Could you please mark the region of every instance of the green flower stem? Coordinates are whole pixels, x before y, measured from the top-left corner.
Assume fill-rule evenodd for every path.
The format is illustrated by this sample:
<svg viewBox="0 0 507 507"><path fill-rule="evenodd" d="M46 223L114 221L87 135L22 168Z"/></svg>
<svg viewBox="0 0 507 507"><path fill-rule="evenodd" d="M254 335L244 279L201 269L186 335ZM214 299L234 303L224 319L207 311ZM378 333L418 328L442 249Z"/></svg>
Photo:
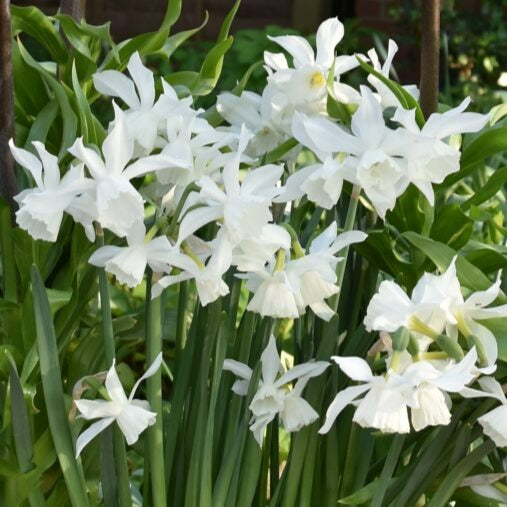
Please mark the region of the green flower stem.
<svg viewBox="0 0 507 507"><path fill-rule="evenodd" d="M117 486L118 494L118 502L121 507L131 507L131 497L129 477L125 444L123 436L119 428L115 426L113 433L113 455L106 450L111 446L102 445L103 461L104 466L108 466L112 468L116 467ZM107 367L111 366L115 358L115 348L113 328L107 275L104 268L98 268L99 284L99 290L101 306L103 338L104 342L104 351ZM104 235L101 227L97 224L96 228L97 244L99 248L104 245ZM109 474L104 473L103 477L109 477ZM112 487L109 484L106 489Z"/></svg>
<svg viewBox="0 0 507 507"><path fill-rule="evenodd" d="M349 231L353 229L356 216L361 187L354 185L352 190L344 226L344 231ZM337 280L336 285L341 287L343 282L348 254L349 250L349 246L346 246L339 254L340 257L344 257L342 261L338 263L336 274L337 274ZM338 308L339 296L340 292L331 298L330 305L335 312Z"/></svg>
<svg viewBox="0 0 507 507"><path fill-rule="evenodd" d="M167 503L166 499L164 453L162 401L162 372L160 368L154 375L147 379L147 399L150 404L151 410L157 413L155 424L148 428L148 452L150 465L152 493L151 494L153 507L165 507ZM162 306L163 296L151 300L151 292L153 273L148 269L146 291L146 363L148 367L162 350L162 324L163 310Z"/></svg>

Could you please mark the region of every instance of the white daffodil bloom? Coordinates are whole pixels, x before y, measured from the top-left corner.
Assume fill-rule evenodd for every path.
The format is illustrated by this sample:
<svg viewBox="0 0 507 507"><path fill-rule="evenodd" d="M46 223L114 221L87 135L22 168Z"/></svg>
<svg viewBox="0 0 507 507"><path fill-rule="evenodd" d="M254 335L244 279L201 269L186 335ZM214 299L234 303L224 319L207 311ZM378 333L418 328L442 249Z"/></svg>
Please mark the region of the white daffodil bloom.
<svg viewBox="0 0 507 507"><path fill-rule="evenodd" d="M239 96L229 92L222 93L217 98L217 110L222 117L233 127L239 132L243 124L254 134L245 151L246 154L253 157L258 157L277 147L287 138L287 135L280 131L273 122L270 104L268 98L268 93L263 93L262 96L249 91L245 91Z"/></svg>
<svg viewBox="0 0 507 507"><path fill-rule="evenodd" d="M140 434L149 426L155 424L156 413L151 411L148 401L133 399L141 381L155 374L162 362L162 353L160 353L145 373L135 384L128 398L125 393L117 374L114 361L107 374L105 382L109 400L94 400L78 399L73 401L79 412L81 417L87 420L100 419L92 424L79 435L76 444L76 459L85 446L96 436L115 421L124 435L128 444L132 446L138 439Z"/></svg>
<svg viewBox="0 0 507 507"><path fill-rule="evenodd" d="M120 72L115 70L107 70L93 74L93 80L95 88L104 95L120 98L129 107L125 112L127 129L130 135L135 142L135 152L144 155L150 154L156 144L158 131L163 124L164 119L168 117L175 105L179 103L177 95L167 82L163 81L164 92L159 99L155 101L155 85L153 73L143 65L139 53L135 52L131 56L127 66L131 79Z"/></svg>
<svg viewBox="0 0 507 507"><path fill-rule="evenodd" d="M419 431L428 426L443 425L449 424L451 417L451 400L445 393L460 393L466 385L474 380L479 370L475 366L477 354L474 346L458 364L448 361L439 368L428 361L419 361L411 364L403 371L403 378L409 382L414 388L410 404L411 410L411 422L415 431Z"/></svg>
<svg viewBox="0 0 507 507"><path fill-rule="evenodd" d="M128 165L133 156L134 148L133 140L128 134L124 114L116 108L117 115L115 125L104 141L102 147L103 158L94 150L83 145L82 138L78 138L68 151L84 164L96 183L95 193L97 212L97 219L101 226L109 229L117 235L123 237L127 235L134 224L142 220L144 216L144 200L129 180L144 175L149 172L167 167L167 161L156 155L139 159L132 164Z"/></svg>
<svg viewBox="0 0 507 507"><path fill-rule="evenodd" d="M326 209L330 209L338 202L342 189L344 181L348 181L355 180L354 170L347 160L341 162L328 155L323 162L303 168L290 175L285 184L280 195L273 200L276 202L288 202L300 198L306 194L309 200Z"/></svg>
<svg viewBox="0 0 507 507"><path fill-rule="evenodd" d="M129 287L135 287L140 284L143 278L147 264L155 272L167 271L171 268L167 264L167 260L176 248L172 246L166 236L161 236L153 238L146 237L146 230L144 224L140 223L132 228L127 237L128 246L122 247L111 245L104 246L95 251L89 259L89 263L96 266L104 267L107 272L114 274L120 283L125 284Z"/></svg>
<svg viewBox="0 0 507 507"><path fill-rule="evenodd" d="M308 305L316 315L325 320L330 320L334 313L324 300L340 291L337 285L336 265L341 259L335 256L336 253L351 244L363 241L367 237L362 231L351 231L338 235L336 223L333 223L312 241L307 254L292 260L281 262L287 254L280 250L277 259L273 259L265 266L254 268L244 275L237 275L247 280L247 288L255 294L250 301L247 308L262 315L278 318L298 318L305 310Z"/></svg>
<svg viewBox="0 0 507 507"><path fill-rule="evenodd" d="M286 229L275 224L266 224L262 229L258 236L242 239L234 248L232 254L232 265L235 265L239 271L245 272L250 271L262 270L266 264L275 254L279 249L290 250L291 239L289 234Z"/></svg>
<svg viewBox="0 0 507 507"><path fill-rule="evenodd" d="M204 176L197 182L201 189L199 195L199 201L205 205L190 211L185 215L180 224L177 245L206 224L219 219L223 219L223 226L234 245L238 243L243 239L251 237L261 233L262 229L272 218L270 206L273 197L278 194L279 190L276 185L283 171L283 166L267 165L249 171L243 181L239 182L239 168L241 155L244 151L250 137L247 130L243 127L237 153L227 164L222 171L223 191L210 177Z"/></svg>
<svg viewBox="0 0 507 507"><path fill-rule="evenodd" d="M372 49L367 52L368 56L374 69L385 77L389 79L391 70L393 59L398 50L398 46L391 38L388 43L388 48L386 58L382 66L380 62L376 50ZM384 108L391 107L399 107L399 102L391 90L381 81L376 77L370 74L367 79L370 84L375 88L380 97L381 103ZM402 87L416 99L414 100L419 100L419 91L416 85L406 85Z"/></svg>
<svg viewBox="0 0 507 507"><path fill-rule="evenodd" d="M33 144L38 154L38 158L33 154L26 150L16 147L11 138L9 145L14 159L31 174L37 186L23 191L13 198L19 203L19 210L15 212L17 224L34 238L52 242L56 241L64 213L78 195L83 194L93 186L93 181L84 177L83 166L71 167L61 180L57 157L48 152L42 143L34 140Z"/></svg>
<svg viewBox="0 0 507 507"><path fill-rule="evenodd" d="M253 416L250 421L250 429L259 445L262 446L263 437L266 426L279 414L284 428L289 432L297 431L303 427L312 423L318 418L318 414L301 395L304 388L310 379L323 373L330 363L324 361L310 362L297 365L286 371L281 362L273 335L271 335L267 346L261 355L262 375L256 392L249 406ZM231 359L226 359L223 366L223 370L230 371L240 378L233 384L232 391L244 397L247 393L253 371L247 365ZM286 385L299 378L293 389L289 390Z"/></svg>
<svg viewBox="0 0 507 507"><path fill-rule="evenodd" d="M336 96L342 100L348 102L350 97L357 98L358 94L350 87L339 82L340 74L349 70L358 65L354 56L347 56L335 57L335 48L342 38L344 33L343 24L336 18L330 18L321 23L317 31L316 42L316 53L304 37L289 35L269 38L280 46L292 56L294 68L290 68L285 57L282 53L271 53L266 51L264 55L265 67L268 72L268 85L265 90L272 109L272 117L276 125L280 126L285 132L290 133L290 120L295 110L309 114L316 114L325 113L328 74L334 63L334 83Z"/></svg>
<svg viewBox="0 0 507 507"><path fill-rule="evenodd" d="M376 428L385 433L408 433L410 429L408 410L410 407L412 424L416 432L430 425L447 425L450 421L450 401L446 392L459 393L475 378L477 371L475 364L478 357L473 347L460 362L447 361L440 369L427 361L421 361L409 364L401 373L389 370L386 375L374 376L366 360L358 357L331 357L348 377L364 384L351 386L339 392L327 410L325 423L318 432L327 433L338 416L345 407L352 403L358 406L352 420L364 427ZM358 401L356 400L365 393L364 397Z"/></svg>
<svg viewBox="0 0 507 507"><path fill-rule="evenodd" d="M478 382L483 391L469 388L464 389L459 393L466 398L483 397L494 397L502 404L477 419L481 425L485 434L493 440L498 447L507 447L507 428L506 424L507 416L507 399L501 384L495 379L491 377L481 377Z"/></svg>
<svg viewBox="0 0 507 507"><path fill-rule="evenodd" d="M349 155L346 160L348 171L338 178L345 178L362 188L380 216L384 218L386 212L394 207L397 199L405 190L409 183L407 175L407 161L401 157L405 140L403 131L393 131L386 126L381 107L369 88L361 85L361 102L351 121L351 134L330 120L322 117L311 117L295 113L292 126L293 135L300 143L314 151L321 160L326 160L332 153L343 153Z"/></svg>
<svg viewBox="0 0 507 507"><path fill-rule="evenodd" d="M237 140L238 134L225 132L213 128L207 123L202 123L200 118L195 115L192 119L180 117L176 123L172 116L167 122L167 138L160 154L161 159L166 159L167 168L157 172L157 181L163 185L174 184L181 190L190 183L198 181L201 177L206 175L215 179L221 168L236 156L234 152L222 152L221 147L233 145ZM175 161L180 163L175 165Z"/></svg>
<svg viewBox="0 0 507 507"><path fill-rule="evenodd" d="M415 120L415 110L408 110L398 107L392 119L402 125L413 137L412 142L407 144L404 156L409 160L408 168L410 181L421 190L430 203L434 205L434 196L432 183L440 183L450 174L459 170L461 152L443 141L453 134L475 132L480 130L488 123L488 115L468 112L464 112L470 103L470 98L466 98L459 106L444 113L433 113L422 128L419 128Z"/></svg>
<svg viewBox="0 0 507 507"><path fill-rule="evenodd" d="M500 279L487 290L473 293L465 300L456 273L456 257L454 257L445 272L440 275L425 273L417 283L410 297L393 281L383 281L369 303L364 323L367 330L394 332L403 326L413 332L425 334L425 329L440 335L444 330L451 337L457 339L460 331L465 337L474 336L478 338L484 349L488 365L493 365L496 361L498 350L496 338L488 329L476 321L507 316L507 305L488 307L500 294ZM427 347L431 340L425 339L419 341L422 348Z"/></svg>
<svg viewBox="0 0 507 507"><path fill-rule="evenodd" d="M197 256L193 252L189 255L185 253L171 253L167 258L167 263L182 270L180 274L164 276L152 287L152 298L157 297L161 294L162 290L176 283L194 278L201 305L204 306L229 293L229 288L222 278L222 277L231 265L232 253L232 246L226 231L221 229L214 241L210 242L211 248L211 256L205 265L204 262L209 253L201 257Z"/></svg>

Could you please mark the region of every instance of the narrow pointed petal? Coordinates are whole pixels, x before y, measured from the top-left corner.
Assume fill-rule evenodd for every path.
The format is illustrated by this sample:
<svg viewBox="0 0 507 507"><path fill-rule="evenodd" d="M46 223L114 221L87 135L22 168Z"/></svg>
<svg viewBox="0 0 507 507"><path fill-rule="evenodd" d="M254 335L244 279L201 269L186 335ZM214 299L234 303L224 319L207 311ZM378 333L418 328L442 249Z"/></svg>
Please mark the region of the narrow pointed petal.
<svg viewBox="0 0 507 507"><path fill-rule="evenodd" d="M359 357L349 356L350 357L332 356L331 358L338 364L340 368L347 376L353 380L358 381L368 382L373 378L373 374L370 367L367 362L363 359Z"/></svg>
<svg viewBox="0 0 507 507"><path fill-rule="evenodd" d="M348 387L339 392L329 406L326 413L326 419L324 425L317 431L321 434L328 433L336 419L343 409L363 393L370 389L370 385L366 384L365 385L353 386Z"/></svg>
<svg viewBox="0 0 507 507"><path fill-rule="evenodd" d="M83 432L79 436L76 442L76 453L75 457L78 458L81 452L86 445L101 432L111 424L112 424L115 419L114 417L108 417L92 424Z"/></svg>
<svg viewBox="0 0 507 507"><path fill-rule="evenodd" d="M127 68L136 86L140 99L141 107L146 108L150 108L154 105L155 97L154 79L153 74L149 69L144 66L137 51L130 56L130 58Z"/></svg>
<svg viewBox="0 0 507 507"><path fill-rule="evenodd" d="M294 58L294 67L299 68L308 65L314 65L314 52L307 40L299 36L289 36L282 36L274 37L268 36L269 39L279 45L289 53Z"/></svg>
<svg viewBox="0 0 507 507"><path fill-rule="evenodd" d="M329 69L333 62L335 49L336 45L340 42L344 34L344 25L336 18L330 18L322 22L317 31L316 38L316 64L325 69Z"/></svg>
<svg viewBox="0 0 507 507"><path fill-rule="evenodd" d="M136 382L133 387L129 396L129 401L132 401L137 390L137 389L142 381L152 376L157 372L161 365L163 358L161 351L156 357L150 366L146 371Z"/></svg>
<svg viewBox="0 0 507 507"><path fill-rule="evenodd" d="M273 335L271 335L267 346L264 350L261 356L262 370L262 379L264 384L273 384L281 366L280 359L277 349L275 339Z"/></svg>

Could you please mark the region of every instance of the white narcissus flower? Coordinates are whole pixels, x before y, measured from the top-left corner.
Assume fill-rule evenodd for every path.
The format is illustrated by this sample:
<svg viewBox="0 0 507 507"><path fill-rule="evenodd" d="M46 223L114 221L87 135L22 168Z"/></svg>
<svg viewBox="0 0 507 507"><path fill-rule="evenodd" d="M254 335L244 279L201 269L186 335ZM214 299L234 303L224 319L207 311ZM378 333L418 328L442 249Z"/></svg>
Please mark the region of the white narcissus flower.
<svg viewBox="0 0 507 507"><path fill-rule="evenodd" d="M117 374L114 361L107 374L105 382L109 400L90 400L82 399L74 400L75 405L79 411L81 417L87 420L100 419L92 424L80 434L76 442L76 459L80 454L83 448L96 436L115 421L124 435L128 444L132 446L138 439L140 434L149 426L155 424L156 413L151 411L148 401L133 399L141 381L155 374L162 362L162 352L155 359L152 364L144 374L135 384L128 398L125 393Z"/></svg>
<svg viewBox="0 0 507 507"><path fill-rule="evenodd" d="M507 305L488 307L500 294L500 280L496 281L488 290L474 292L465 300L462 294L461 286L457 277L455 264L458 257L454 257L445 272L440 275L425 273L414 287L411 298L393 281L383 281L369 303L364 323L367 330L394 332L403 326L411 331L424 334L424 327L426 327L438 334L444 331L451 337L457 340L459 331L467 337L472 335L478 338L484 350L488 365L493 365L496 361L498 353L498 345L495 337L488 329L476 321L507 316ZM431 342L427 339L423 339L420 344L424 348ZM426 325L421 328L421 322Z"/></svg>
<svg viewBox="0 0 507 507"><path fill-rule="evenodd" d="M300 198L306 194L309 200L326 209L330 209L338 202L342 189L344 180L350 181L355 179L354 171L347 162L341 162L328 155L323 162L303 168L290 175L283 188L283 193L274 199L274 202L288 202Z"/></svg>
<svg viewBox="0 0 507 507"><path fill-rule="evenodd" d="M142 222L132 228L127 237L128 246L122 247L111 245L104 246L95 251L89 259L89 263L96 266L104 267L106 271L115 275L119 282L133 288L141 283L147 264L155 273L170 270L167 262L174 250L167 237L163 236L152 238L146 237L146 230Z"/></svg>
<svg viewBox="0 0 507 507"><path fill-rule="evenodd" d="M390 369L386 375L374 376L366 360L358 357L347 357L333 356L332 358L348 377L364 384L351 386L339 392L327 410L325 422L319 433L327 433L338 416L345 407L352 403L358 406L352 420L364 427L376 428L385 433L408 433L410 429L408 411L410 407L412 424L416 432L431 425L447 425L450 421L450 400L446 393L461 393L467 384L471 382L479 371L475 366L477 354L473 347L459 363L448 361L439 368L427 361L419 361L408 365L403 372L395 372ZM363 393L367 393L363 398L357 401Z"/></svg>
<svg viewBox="0 0 507 507"><path fill-rule="evenodd" d="M234 245L244 239L260 234L264 226L273 218L269 208L273 197L280 192L276 185L283 171L283 166L267 165L249 171L244 179L240 184L239 175L240 159L250 137L248 131L243 126L236 156L227 163L222 172L223 190L210 178L205 176L200 179L198 183L201 188L199 195L199 201L205 205L187 212L180 224L177 244L181 244L182 241L206 224L219 219L223 219L223 227L227 232Z"/></svg>
<svg viewBox="0 0 507 507"><path fill-rule="evenodd" d="M343 56L335 57L335 48L342 38L344 33L343 24L336 18L330 18L321 23L317 31L316 40L316 54L304 37L289 35L269 38L280 46L292 56L294 68L289 67L285 56L281 53L271 53L266 51L264 55L265 67L268 72L268 84L263 95L271 104L271 117L277 127L290 134L290 121L295 110L311 114L325 113L328 75L334 63L333 85L335 94L342 102L352 102L358 98L358 94L350 87L339 82L339 75L359 65L354 56Z"/></svg>
<svg viewBox="0 0 507 507"><path fill-rule="evenodd" d="M93 181L84 177L83 166L70 167L61 180L57 157L48 152L42 143L34 140L33 144L38 154L38 158L33 154L26 150L16 147L11 138L9 145L14 159L31 174L37 187L23 191L13 198L19 203L19 209L16 213L16 221L20 227L28 232L33 238L52 242L56 241L64 213L76 197L93 187Z"/></svg>
<svg viewBox="0 0 507 507"><path fill-rule="evenodd" d="M407 162L402 156L405 140L403 131L393 131L386 126L383 116L382 108L369 88L361 85L361 100L360 105L352 117L350 133L329 119L321 117L311 117L296 113L293 118L292 129L294 137L301 143L315 152L321 160L325 160L330 154L343 153L349 155L346 160L348 170L346 178L352 183L360 186L370 200L380 216L384 218L387 211L394 207L397 199L405 190L410 182L407 176Z"/></svg>
<svg viewBox="0 0 507 507"><path fill-rule="evenodd" d="M459 170L461 152L443 141L450 136L459 133L477 132L487 124L489 116L477 113L464 112L470 103L470 98L466 98L459 106L443 113L433 113L420 129L415 120L415 109L409 110L398 107L392 120L399 122L413 137L412 143L407 143L404 155L409 161L408 167L410 180L425 196L432 206L434 202L432 183L441 183L450 174Z"/></svg>
<svg viewBox="0 0 507 507"><path fill-rule="evenodd" d="M201 305L204 306L229 293L229 288L222 278L224 274L231 265L232 249L231 243L226 232L221 229L218 233L216 238L210 244L212 253L206 264L203 262L206 257L203 259L193 253L189 254L183 253L173 253L167 256L167 263L182 270L180 274L164 276L152 287L152 298L159 296L164 289L176 283L194 278Z"/></svg>
<svg viewBox="0 0 507 507"><path fill-rule="evenodd" d="M168 166L166 160L157 155L141 158L128 165L133 156L134 147L133 142L127 130L124 114L116 107L116 121L113 128L104 141L102 147L103 158L94 150L83 145L82 138L78 138L68 151L84 164L96 183L95 195L97 212L97 220L103 228L107 228L122 238L127 235L133 225L144 218L144 200L129 180Z"/></svg>
<svg viewBox="0 0 507 507"><path fill-rule="evenodd" d="M131 79L120 72L115 70L107 70L93 74L93 80L95 88L104 95L120 98L129 107L125 112L127 129L130 135L135 142L135 151L145 155L150 154L156 144L158 131L164 121L180 103L176 94L169 84L163 80L163 93L158 100L155 100L155 85L153 73L143 65L139 53L135 52L131 56L127 66ZM191 101L191 97L182 101L189 108Z"/></svg>
<svg viewBox="0 0 507 507"><path fill-rule="evenodd" d="M386 58L382 66L375 49L372 49L367 52L373 67L376 71L381 73L384 77L389 78L393 59L398 50L398 46L393 40L389 40ZM369 74L367 80L375 88L380 97L381 103L384 108L391 107L397 107L400 105L398 100L391 90L381 81L375 76ZM402 87L416 99L414 100L419 100L419 91L416 85L406 85Z"/></svg>
<svg viewBox="0 0 507 507"><path fill-rule="evenodd" d="M229 92L222 93L217 98L217 111L231 126L239 131L244 124L254 135L250 140L245 151L246 154L255 157L261 156L280 145L287 138L287 134L281 133L272 120L269 102L267 99L268 93L264 93L262 96L249 91L245 91L239 96Z"/></svg>
<svg viewBox="0 0 507 507"><path fill-rule="evenodd" d="M249 407L253 415L250 422L250 428L258 444L262 446L264 431L267 426L279 413L285 430L289 432L297 431L303 427L315 421L319 416L308 402L302 398L301 394L308 381L312 378L322 374L330 363L323 361L310 362L297 365L285 372L276 347L275 336L271 335L268 344L261 355L262 375L256 392L252 399ZM241 396L246 396L253 371L247 365L231 359L226 359L223 366L223 370L230 371L240 378L233 384L232 391ZM288 389L287 384L292 382L299 379L292 390Z"/></svg>
<svg viewBox="0 0 507 507"><path fill-rule="evenodd" d="M341 259L334 255L348 245L360 242L366 238L366 234L360 231L349 231L337 236L337 225L333 223L312 241L307 254L292 260L281 262L281 258L287 255L285 251L279 251L277 259L273 259L265 266L252 267L246 274L238 276L247 280L247 288L255 294L250 301L247 308L262 315L278 318L298 318L305 310L308 305L316 315L325 320L330 320L334 313L324 300L340 291L337 285L336 265Z"/></svg>
<svg viewBox="0 0 507 507"><path fill-rule="evenodd" d="M502 387L498 381L491 377L484 377L478 380L482 391L470 388L466 388L459 393L466 398L483 397L494 397L502 404L477 419L483 428L484 433L493 440L498 447L507 447L507 399Z"/></svg>

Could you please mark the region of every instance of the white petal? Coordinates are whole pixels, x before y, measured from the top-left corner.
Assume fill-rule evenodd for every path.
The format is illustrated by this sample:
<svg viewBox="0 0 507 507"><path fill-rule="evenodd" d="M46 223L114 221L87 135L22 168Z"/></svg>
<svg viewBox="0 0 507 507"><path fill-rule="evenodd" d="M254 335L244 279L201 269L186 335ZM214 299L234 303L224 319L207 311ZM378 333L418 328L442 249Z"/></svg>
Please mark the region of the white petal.
<svg viewBox="0 0 507 507"><path fill-rule="evenodd" d="M9 146L12 154L17 163L29 171L33 177L37 186L42 189L44 186L42 179L42 166L40 162L35 155L24 149L16 147L12 138L9 141Z"/></svg>
<svg viewBox="0 0 507 507"><path fill-rule="evenodd" d="M111 367L108 371L105 382L105 386L112 401L123 405L127 400L123 387L120 381L115 368L115 362L113 359L113 363Z"/></svg>
<svg viewBox="0 0 507 507"><path fill-rule="evenodd" d="M134 385L131 392L129 396L129 401L133 401L132 400L138 387L142 381L154 375L159 369L162 363L163 357L161 351L153 361L149 368L146 371L137 381Z"/></svg>
<svg viewBox="0 0 507 507"><path fill-rule="evenodd" d="M71 147L68 148L68 152L75 156L76 158L84 163L93 178L97 179L102 178L107 176L107 172L103 161L97 153L93 150L84 146L81 138L78 138Z"/></svg>
<svg viewBox="0 0 507 507"><path fill-rule="evenodd" d="M318 361L316 362L309 362L297 365L292 368L282 375L274 384L275 386L280 387L286 384L295 380L303 377L312 378L320 375L326 370L329 365L329 363L325 361Z"/></svg>
<svg viewBox="0 0 507 507"><path fill-rule="evenodd" d="M241 378L248 381L250 380L252 373L252 369L245 364L235 360L229 359L225 359L223 366L223 370L232 372L232 373Z"/></svg>
<svg viewBox="0 0 507 507"><path fill-rule="evenodd" d="M101 247L94 252L90 257L88 261L91 264L98 267L104 267L107 261L108 261L118 253L121 249L121 247L110 245L105 246Z"/></svg>
<svg viewBox="0 0 507 507"><path fill-rule="evenodd" d="M113 401L100 400L94 400L80 399L78 400L74 400L74 403L78 409L82 417L88 420L97 418L114 417L121 412L121 405Z"/></svg>
<svg viewBox="0 0 507 507"><path fill-rule="evenodd" d="M155 94L153 73L143 65L138 52L136 51L130 58L127 68L136 86L140 99L141 107L146 108L151 108L154 104Z"/></svg>
<svg viewBox="0 0 507 507"><path fill-rule="evenodd" d="M317 431L321 434L324 434L328 432L342 410L359 396L370 389L370 385L366 384L365 385L351 386L344 389L337 394L332 402L329 406L326 413L326 419L324 425Z"/></svg>
<svg viewBox="0 0 507 507"><path fill-rule="evenodd" d="M325 69L329 69L333 63L335 46L342 40L344 33L344 25L336 18L330 18L322 22L317 31L316 38L316 64Z"/></svg>
<svg viewBox="0 0 507 507"><path fill-rule="evenodd" d="M184 217L180 224L177 245L179 245L188 237L205 225L222 217L223 213L223 208L220 206L203 206L189 211Z"/></svg>
<svg viewBox="0 0 507 507"><path fill-rule="evenodd" d="M60 182L60 172L58 164L58 158L47 151L42 143L38 141L34 141L33 144L37 151L42 163L44 170L44 185L46 189L56 189Z"/></svg>
<svg viewBox="0 0 507 507"><path fill-rule="evenodd" d="M361 92L362 100L357 110L352 117L351 128L354 134L362 139L364 144L371 148L378 147L385 131L385 123L383 118L382 109L379 103L374 96L370 89L365 86L361 86Z"/></svg>
<svg viewBox="0 0 507 507"><path fill-rule="evenodd" d="M312 423L318 419L318 414L311 406L308 402L301 397L291 393L285 398L284 407L280 414L284 428L289 432L294 432L298 431L303 427Z"/></svg>
<svg viewBox="0 0 507 507"><path fill-rule="evenodd" d="M115 120L114 127L105 139L103 143L102 148L108 172L120 175L125 167L133 156L134 145L133 141L128 132L124 113L116 106L115 111L116 115Z"/></svg>
<svg viewBox="0 0 507 507"><path fill-rule="evenodd" d="M140 434L149 426L154 424L156 419L157 414L131 402L117 419L117 423L125 437L128 445L134 444L138 439Z"/></svg>
<svg viewBox="0 0 507 507"><path fill-rule="evenodd" d="M135 90L133 81L118 71L112 70L105 70L105 71L93 74L93 82L95 87L101 94L109 96L121 98L130 108L134 109L139 108L140 102Z"/></svg>
<svg viewBox="0 0 507 507"><path fill-rule="evenodd" d="M353 380L367 382L373 378L373 374L370 367L367 362L363 359L359 357L349 356L351 357L335 356L330 357L337 363L342 371Z"/></svg>
<svg viewBox="0 0 507 507"><path fill-rule="evenodd" d="M273 384L281 366L280 359L277 349L276 344L276 340L272 334L269 339L268 343L261 356L262 370L262 379L264 384Z"/></svg>
<svg viewBox="0 0 507 507"><path fill-rule="evenodd" d="M294 58L294 66L297 68L307 65L313 65L314 61L314 52L307 40L299 36L292 36L288 35L286 36L282 36L274 37L268 36L269 39L279 45L289 53Z"/></svg>
<svg viewBox="0 0 507 507"><path fill-rule="evenodd" d="M75 457L78 458L83 448L96 436L102 431L110 425L115 419L114 417L108 417L92 424L83 432L79 436L76 442L76 452Z"/></svg>

